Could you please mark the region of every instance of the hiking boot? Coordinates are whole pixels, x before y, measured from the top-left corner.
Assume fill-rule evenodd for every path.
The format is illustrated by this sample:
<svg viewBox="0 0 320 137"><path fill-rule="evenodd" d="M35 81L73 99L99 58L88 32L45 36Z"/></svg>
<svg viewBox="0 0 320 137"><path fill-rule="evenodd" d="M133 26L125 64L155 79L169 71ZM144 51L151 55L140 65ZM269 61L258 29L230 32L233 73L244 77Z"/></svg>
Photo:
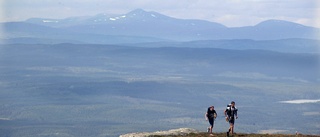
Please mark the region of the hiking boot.
<svg viewBox="0 0 320 137"><path fill-rule="evenodd" d="M229 137L229 130L227 133L227 137Z"/></svg>

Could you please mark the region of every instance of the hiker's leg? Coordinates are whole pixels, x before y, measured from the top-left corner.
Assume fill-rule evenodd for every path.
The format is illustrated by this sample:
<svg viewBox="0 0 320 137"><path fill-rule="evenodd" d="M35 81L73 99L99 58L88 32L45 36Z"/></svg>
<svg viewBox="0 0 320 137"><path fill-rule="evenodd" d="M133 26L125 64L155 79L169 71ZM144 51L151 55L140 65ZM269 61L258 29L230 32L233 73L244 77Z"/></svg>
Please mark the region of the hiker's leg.
<svg viewBox="0 0 320 137"><path fill-rule="evenodd" d="M234 132L233 133L234 129L234 124L231 123L230 126L230 131L232 135Z"/></svg>
<svg viewBox="0 0 320 137"><path fill-rule="evenodd" d="M227 132L227 137L229 137L231 129L231 122L230 124L229 122L230 126Z"/></svg>
<svg viewBox="0 0 320 137"><path fill-rule="evenodd" d="M213 123L213 119L211 119L210 124L210 133L212 133Z"/></svg>
<svg viewBox="0 0 320 137"><path fill-rule="evenodd" d="M212 133L213 126L214 122L213 119L210 119L209 123L210 121L210 133Z"/></svg>
<svg viewBox="0 0 320 137"><path fill-rule="evenodd" d="M232 123L232 134L234 134L234 130L235 122L235 118Z"/></svg>
<svg viewBox="0 0 320 137"><path fill-rule="evenodd" d="M230 131L228 132L231 132L232 135L234 132L234 122L235 122L234 118L231 118L230 122L229 120L230 127Z"/></svg>
<svg viewBox="0 0 320 137"><path fill-rule="evenodd" d="M233 134L234 120L232 118L229 122L230 126L229 132L232 134Z"/></svg>

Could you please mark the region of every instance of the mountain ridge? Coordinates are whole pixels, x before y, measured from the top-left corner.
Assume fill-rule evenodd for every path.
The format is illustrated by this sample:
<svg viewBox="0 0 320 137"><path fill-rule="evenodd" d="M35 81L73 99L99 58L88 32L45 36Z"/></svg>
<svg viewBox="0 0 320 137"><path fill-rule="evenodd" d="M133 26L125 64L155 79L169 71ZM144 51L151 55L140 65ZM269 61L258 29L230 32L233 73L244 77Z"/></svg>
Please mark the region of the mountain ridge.
<svg viewBox="0 0 320 137"><path fill-rule="evenodd" d="M220 23L210 21L206 20L198 19L181 19L172 17L152 11L146 11L142 9L136 9L134 10L127 12L129 13L121 14L109 14L103 13L97 14L93 16L77 16L69 17L61 19L40 18L30 18L22 22L27 22L37 24L42 22L43 23L58 23L62 21L68 20L70 21L74 20L78 21L89 20L93 22L95 22L96 18L101 19L99 20L106 19L111 20L109 19L123 16L135 16L137 15L148 16L150 15L155 18L159 17L168 19L187 20L191 20L202 21L219 24L227 28L235 28L250 27L248 26L232 27L228 27ZM292 22L283 20L272 19L266 20L265 20L251 26L259 26L270 23L276 24L279 23L284 23L293 25L297 25L307 27L316 28L314 27L308 26ZM41 24L44 25L46 24Z"/></svg>
<svg viewBox="0 0 320 137"><path fill-rule="evenodd" d="M227 27L222 24L205 20L189 19L179 19L167 16L156 12L139 9L123 14L116 15L104 14L99 14L95 16L91 16L71 17L63 19L33 18L20 22L8 22L2 23L4 35L3 39L29 39L50 39L60 41L62 39L66 39L66 41L79 41L83 43L102 44L110 44L133 43L168 41L185 41L208 40L244 39L261 40L274 40L295 38L308 39L319 39L316 34L320 33L320 29L282 20L267 20L253 26L237 27ZM34 25L33 27L23 26L25 23Z"/></svg>
<svg viewBox="0 0 320 137"><path fill-rule="evenodd" d="M165 131L147 132L130 133L121 135L118 137L148 137L152 136L165 137L169 136L172 137L195 137L205 137L210 136L221 137L225 137L226 135L226 133L216 133L210 134L205 132L201 132L197 130L189 128L179 128L177 129L173 129ZM261 134L253 133L236 133L233 137L243 136L252 137L272 136L275 137L293 137L297 136L302 137L317 137L317 135L305 135L297 132L294 134L289 134L271 133L272 134L266 133L259 133Z"/></svg>

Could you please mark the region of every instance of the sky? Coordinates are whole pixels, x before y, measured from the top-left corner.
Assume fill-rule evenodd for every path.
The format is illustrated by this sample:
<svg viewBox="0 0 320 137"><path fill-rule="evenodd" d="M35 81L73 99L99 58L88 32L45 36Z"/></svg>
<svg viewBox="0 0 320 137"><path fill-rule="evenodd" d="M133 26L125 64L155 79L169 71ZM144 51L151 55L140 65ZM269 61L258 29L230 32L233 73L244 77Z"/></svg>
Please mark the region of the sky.
<svg viewBox="0 0 320 137"><path fill-rule="evenodd" d="M148 11L152 11L172 17L183 19L200 19L220 23L226 26L231 27L252 26L269 19L276 19L289 21L301 24L320 28L320 0L0 0L0 22L21 21L35 17L45 18L60 19L75 16L91 16L102 13L111 14L125 14L131 11L139 8Z"/></svg>

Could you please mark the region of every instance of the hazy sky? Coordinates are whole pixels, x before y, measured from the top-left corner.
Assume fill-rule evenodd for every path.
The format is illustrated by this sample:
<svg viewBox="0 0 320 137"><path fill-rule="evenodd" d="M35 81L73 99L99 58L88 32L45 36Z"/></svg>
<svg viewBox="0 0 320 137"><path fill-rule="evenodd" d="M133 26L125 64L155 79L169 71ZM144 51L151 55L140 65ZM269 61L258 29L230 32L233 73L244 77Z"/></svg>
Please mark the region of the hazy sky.
<svg viewBox="0 0 320 137"><path fill-rule="evenodd" d="M135 9L140 8L145 10L158 12L172 17L186 19L202 19L223 24L230 27L254 25L262 21L270 19L277 19L290 21L310 26L314 26L320 28L320 0L0 0L0 9L1 13L0 18L0 22L13 21L21 21L33 17L42 17L59 19L74 16L80 16L95 15L100 13L117 14L124 14Z"/></svg>

